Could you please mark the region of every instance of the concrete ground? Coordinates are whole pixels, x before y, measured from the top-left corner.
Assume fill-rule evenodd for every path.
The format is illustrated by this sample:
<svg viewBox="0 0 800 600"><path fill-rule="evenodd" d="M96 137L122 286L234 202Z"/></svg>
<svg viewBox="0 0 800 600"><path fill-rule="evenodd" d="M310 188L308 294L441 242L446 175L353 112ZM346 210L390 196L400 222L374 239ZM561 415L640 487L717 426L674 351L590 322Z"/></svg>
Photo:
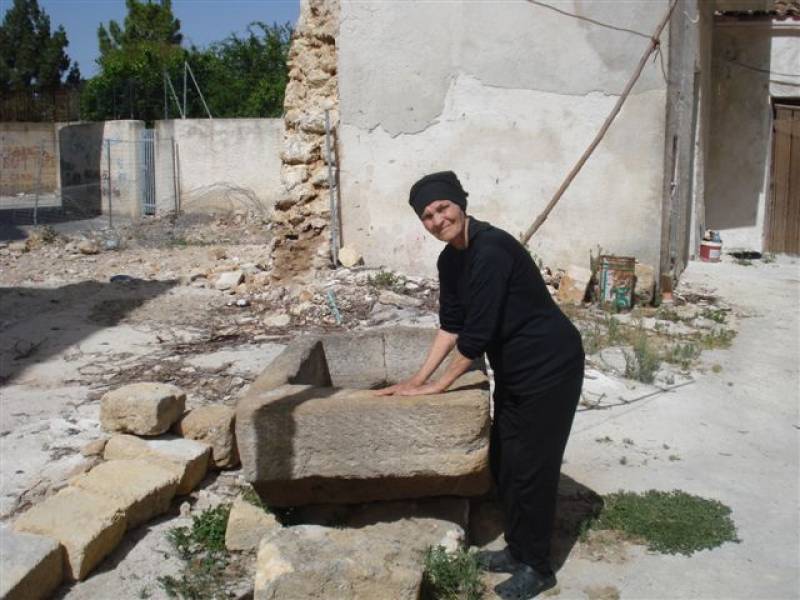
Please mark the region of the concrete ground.
<svg viewBox="0 0 800 600"><path fill-rule="evenodd" d="M800 355L800 263L782 256L774 264L755 260L749 267L727 258L721 264L691 263L679 287L713 292L738 313L736 338L729 349L704 351L693 382L665 392L590 369L585 388L591 398L606 393L603 410L583 408L576 418L564 468L567 483L602 494L619 490L676 489L719 500L731 507L741 541L688 557L651 554L642 547L616 541L597 553L588 544L569 542L557 588L547 596L596 600L681 598L704 599L752 598L783 599L800 597L799 447ZM9 281L2 297L0 384L0 520L5 521L86 463L78 450L101 435L97 417L99 392L119 373L141 364L148 368L156 361L167 361L169 342L188 342L209 337L203 326L226 310L223 294L176 284L172 276L130 287L105 284L102 279L71 285ZM87 582L62 588L60 598L165 597L155 578L177 571L164 538L165 531L183 521L174 513L136 531ZM182 380L225 383L219 394L234 394L279 352L283 345L267 337L247 343L235 340L173 357ZM192 500L196 508L215 503L217 484L207 481L208 498ZM199 389L190 392L190 402L202 400ZM125 267L143 269L147 266L128 260ZM138 301L118 306L120 299L133 297ZM229 325L245 320L231 313ZM186 255L184 272L194 265ZM45 343L28 348L26 340ZM236 471L226 474L235 483Z"/></svg>
<svg viewBox="0 0 800 600"><path fill-rule="evenodd" d="M689 556L652 554L634 545L625 549L629 558L610 562L593 560L573 551L559 573L558 598L715 599L791 599L800 597L800 504L798 495L800 418L800 263L784 256L769 265L755 260L750 267L737 264L727 256L722 264L691 262L680 284L709 289L748 317L740 319L738 334L729 349L703 352L702 359L706 366L721 365L722 371L696 374L696 383L619 408L579 412L567 450L564 474L601 495L619 490L680 490L718 500L731 507L740 541ZM586 388L592 390L593 380L587 380ZM599 442L607 436L614 441Z"/></svg>

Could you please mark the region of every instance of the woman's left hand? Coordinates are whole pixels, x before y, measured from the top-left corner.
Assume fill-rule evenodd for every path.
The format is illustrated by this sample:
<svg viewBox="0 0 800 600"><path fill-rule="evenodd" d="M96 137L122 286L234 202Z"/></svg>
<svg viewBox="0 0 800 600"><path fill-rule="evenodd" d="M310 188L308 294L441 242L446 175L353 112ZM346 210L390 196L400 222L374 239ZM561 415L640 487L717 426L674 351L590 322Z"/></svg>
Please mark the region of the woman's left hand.
<svg viewBox="0 0 800 600"><path fill-rule="evenodd" d="M407 388L399 391L397 395L408 396L429 395L442 393L447 389L438 382L433 382L419 386Z"/></svg>

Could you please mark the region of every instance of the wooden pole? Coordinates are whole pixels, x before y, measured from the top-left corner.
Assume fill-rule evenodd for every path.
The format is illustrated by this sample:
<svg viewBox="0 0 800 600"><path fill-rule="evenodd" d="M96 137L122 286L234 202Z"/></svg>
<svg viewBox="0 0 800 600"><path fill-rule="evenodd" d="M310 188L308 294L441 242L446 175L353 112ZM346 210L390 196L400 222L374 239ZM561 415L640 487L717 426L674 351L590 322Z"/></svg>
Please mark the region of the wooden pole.
<svg viewBox="0 0 800 600"><path fill-rule="evenodd" d="M658 25L643 56L640 60L638 66L626 85L616 104L592 142L569 173L550 201L542 212L524 234L521 240L522 244L526 245L535 232L540 228L562 196L601 141L622 107L643 70L649 57L658 47L660 43L659 38L669 20L678 0L672 0L668 9Z"/></svg>

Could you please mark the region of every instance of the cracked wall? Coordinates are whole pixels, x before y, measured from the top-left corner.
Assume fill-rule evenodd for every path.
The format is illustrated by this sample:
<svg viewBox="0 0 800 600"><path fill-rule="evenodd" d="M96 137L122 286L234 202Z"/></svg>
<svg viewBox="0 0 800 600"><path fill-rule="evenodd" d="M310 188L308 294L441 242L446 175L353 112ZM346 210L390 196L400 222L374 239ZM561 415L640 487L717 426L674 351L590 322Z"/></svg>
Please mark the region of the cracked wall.
<svg viewBox="0 0 800 600"><path fill-rule="evenodd" d="M444 169L455 169L470 195L470 212L517 235L529 226L597 132L634 69L666 7L666 0L631 2L558 2L556 11L538 2L343 3L337 44L339 71L342 222L344 243L357 247L368 264L432 274L440 244L427 236L406 203L409 186L423 173ZM660 60L650 61L611 130L529 247L551 265L586 264L589 250L600 244L605 251L632 255L649 264L658 265L661 222L666 85Z"/></svg>

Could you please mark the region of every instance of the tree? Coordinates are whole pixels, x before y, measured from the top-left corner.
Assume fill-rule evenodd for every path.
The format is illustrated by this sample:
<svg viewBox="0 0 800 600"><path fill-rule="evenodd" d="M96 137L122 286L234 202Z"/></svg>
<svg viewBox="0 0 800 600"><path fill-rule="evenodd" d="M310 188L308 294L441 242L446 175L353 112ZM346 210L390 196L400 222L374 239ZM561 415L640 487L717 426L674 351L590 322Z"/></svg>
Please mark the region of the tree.
<svg viewBox="0 0 800 600"><path fill-rule="evenodd" d="M186 54L181 45L180 21L172 13L171 0L161 0L157 2L145 2L141 0L126 0L127 14L122 28L116 21L110 21L107 28L102 25L98 28L99 58L100 73L90 80L82 97L83 113L86 117L99 120L119 118L134 118L149 121L163 117L163 74L165 70L171 73L178 73Z"/></svg>
<svg viewBox="0 0 800 600"><path fill-rule="evenodd" d="M234 34L202 51L194 47L189 51L189 61L197 77L203 93L215 117L276 117L282 115L284 94L288 78L287 69L287 57L293 28L288 24L280 25L275 23L268 25L262 22L253 22L247 27L247 36L241 37ZM193 116L203 116L203 107L194 93L186 112Z"/></svg>
<svg viewBox="0 0 800 600"><path fill-rule="evenodd" d="M61 88L63 75L69 68L71 81L80 81L80 75L77 63L72 63L64 49L69 45L64 28L60 26L52 33L49 16L39 7L37 0L14 0L13 6L6 12L0 30L0 92L50 92Z"/></svg>

